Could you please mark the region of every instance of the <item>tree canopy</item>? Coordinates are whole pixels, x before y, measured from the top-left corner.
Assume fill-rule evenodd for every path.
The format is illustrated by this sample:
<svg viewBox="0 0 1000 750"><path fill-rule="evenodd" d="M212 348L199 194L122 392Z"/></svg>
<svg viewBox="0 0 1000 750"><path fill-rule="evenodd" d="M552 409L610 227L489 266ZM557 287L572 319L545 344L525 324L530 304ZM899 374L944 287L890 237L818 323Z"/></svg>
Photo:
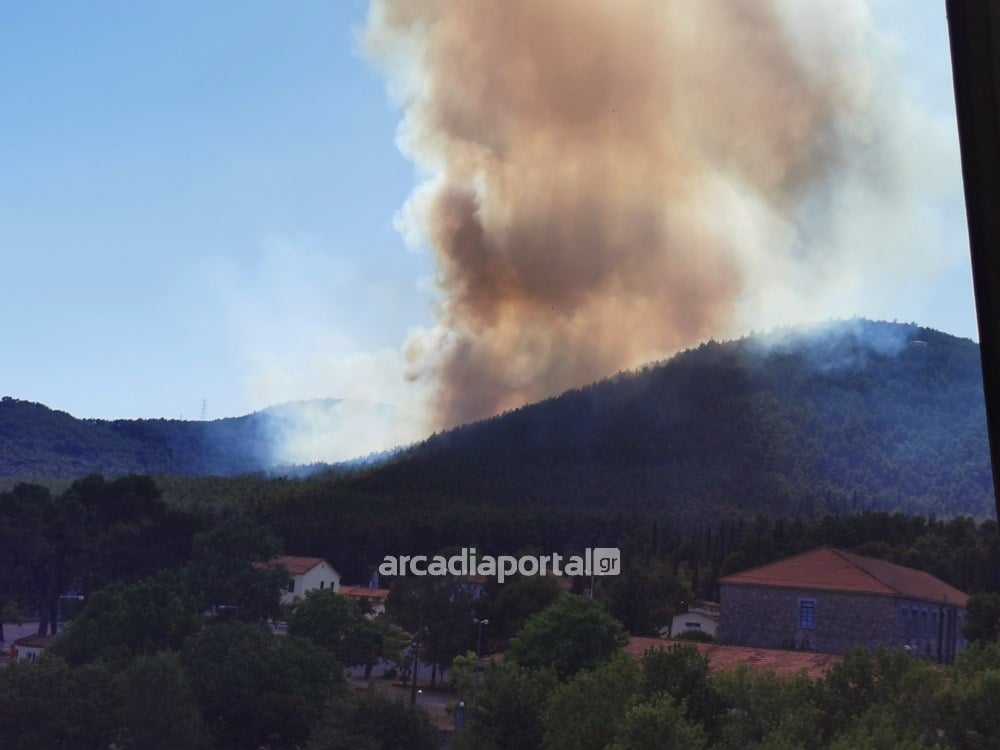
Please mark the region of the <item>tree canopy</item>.
<svg viewBox="0 0 1000 750"><path fill-rule="evenodd" d="M628 642L628 636L621 624L605 612L602 606L593 599L579 595L567 594L545 609L531 617L512 640L507 655L511 660L527 668L550 667L564 680L582 669L594 668L606 662Z"/></svg>

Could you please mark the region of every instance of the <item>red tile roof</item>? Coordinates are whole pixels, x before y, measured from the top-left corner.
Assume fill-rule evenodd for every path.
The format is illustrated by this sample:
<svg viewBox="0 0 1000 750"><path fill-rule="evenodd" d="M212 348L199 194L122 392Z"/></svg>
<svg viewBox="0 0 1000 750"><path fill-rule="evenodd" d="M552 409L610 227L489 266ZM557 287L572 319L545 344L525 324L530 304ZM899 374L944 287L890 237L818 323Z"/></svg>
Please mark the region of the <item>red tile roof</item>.
<svg viewBox="0 0 1000 750"><path fill-rule="evenodd" d="M340 586L338 593L345 596L372 599L386 599L389 593L389 589L348 586Z"/></svg>
<svg viewBox="0 0 1000 750"><path fill-rule="evenodd" d="M17 639L13 645L28 648L49 648L58 636L54 634L43 635L33 634Z"/></svg>
<svg viewBox="0 0 1000 750"><path fill-rule="evenodd" d="M715 672L732 670L744 663L753 671L770 670L779 675L792 675L802 673L814 680L821 677L842 659L841 655L802 651L794 651L664 639L632 636L625 649L626 653L640 659L649 648L669 649L679 645L692 646L708 659L709 671Z"/></svg>
<svg viewBox="0 0 1000 750"><path fill-rule="evenodd" d="M327 562L323 558L315 557L307 557L282 555L270 560L267 564L268 567L284 567L287 571L293 575L302 575L321 563Z"/></svg>
<svg viewBox="0 0 1000 750"><path fill-rule="evenodd" d="M935 603L944 602L965 607L968 595L927 573L885 561L827 547L799 554L783 560L719 579L721 584L755 585L898 596Z"/></svg>

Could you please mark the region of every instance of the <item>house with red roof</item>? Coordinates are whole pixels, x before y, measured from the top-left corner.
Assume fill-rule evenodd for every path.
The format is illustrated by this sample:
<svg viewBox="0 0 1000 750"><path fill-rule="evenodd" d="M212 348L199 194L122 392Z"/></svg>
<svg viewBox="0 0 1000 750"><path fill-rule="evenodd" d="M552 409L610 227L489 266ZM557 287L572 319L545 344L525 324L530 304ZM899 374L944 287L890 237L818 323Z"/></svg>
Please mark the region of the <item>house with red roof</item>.
<svg viewBox="0 0 1000 750"><path fill-rule="evenodd" d="M373 616L385 613L385 605L390 589L371 587L349 586L340 586L338 593L359 603L366 614Z"/></svg>
<svg viewBox="0 0 1000 750"><path fill-rule="evenodd" d="M791 648L838 654L853 646L900 648L937 663L953 663L956 653L968 645L961 633L966 614L967 594L925 572L827 546L720 579L720 610L719 639L725 643L766 648Z"/></svg>
<svg viewBox="0 0 1000 750"><path fill-rule="evenodd" d="M308 590L332 588L335 592L340 590L341 574L324 558L281 555L267 562L267 566L274 568L278 567L283 568L289 573L289 581L285 590L282 594L282 604L291 603L297 598L303 597Z"/></svg>
<svg viewBox="0 0 1000 750"><path fill-rule="evenodd" d="M33 634L17 639L12 646L13 659L25 659L29 661L33 661L42 655L52 644L58 636L55 634L44 635Z"/></svg>

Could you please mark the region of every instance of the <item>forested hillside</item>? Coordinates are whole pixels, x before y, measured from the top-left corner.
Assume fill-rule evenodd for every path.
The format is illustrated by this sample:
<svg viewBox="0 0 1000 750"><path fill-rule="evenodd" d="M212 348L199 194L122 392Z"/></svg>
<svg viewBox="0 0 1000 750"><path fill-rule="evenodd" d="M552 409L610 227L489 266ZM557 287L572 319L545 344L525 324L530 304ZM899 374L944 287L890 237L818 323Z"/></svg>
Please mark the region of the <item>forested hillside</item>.
<svg viewBox="0 0 1000 750"><path fill-rule="evenodd" d="M708 514L816 517L825 513L875 509L922 513L992 515L993 501L978 346L973 342L912 325L854 320L811 329L779 332L723 343L709 342L671 358L497 417L436 435L373 468L337 479L336 488L313 482L301 494L324 496L344 492L392 507L441 508L497 506L540 509L593 507L641 512L666 512L673 520L700 523ZM276 427L288 429L288 416L279 408L238 418L206 422L167 420L116 421L80 420L37 404L5 399L0 404L0 476L64 477L96 472L113 475L131 472L182 475L232 475L267 469Z"/></svg>
<svg viewBox="0 0 1000 750"><path fill-rule="evenodd" d="M186 475L232 475L262 470L271 463L273 432L285 417L280 407L240 417L209 421L157 420L82 420L39 404L7 397L0 400L0 477L40 477L73 478L96 472L111 475L131 473L166 473Z"/></svg>
<svg viewBox="0 0 1000 750"><path fill-rule="evenodd" d="M876 509L945 514L992 515L993 497L978 346L973 342L915 326L857 320L830 324L812 332L788 331L723 343L709 342L665 362L621 375L531 406L433 437L362 480L363 486L383 493L464 495L495 503L540 506L593 505L637 510L668 509L680 514L728 507L783 516Z"/></svg>

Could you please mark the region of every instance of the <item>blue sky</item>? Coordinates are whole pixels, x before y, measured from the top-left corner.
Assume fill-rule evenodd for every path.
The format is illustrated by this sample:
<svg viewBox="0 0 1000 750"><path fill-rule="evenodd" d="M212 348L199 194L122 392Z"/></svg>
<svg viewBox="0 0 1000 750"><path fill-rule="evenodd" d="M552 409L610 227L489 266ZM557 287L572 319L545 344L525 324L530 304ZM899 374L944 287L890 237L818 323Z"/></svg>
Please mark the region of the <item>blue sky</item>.
<svg viewBox="0 0 1000 750"><path fill-rule="evenodd" d="M429 317L425 296L413 292L415 278L430 271L428 258L405 252L391 221L413 183L413 170L393 145L397 120L380 78L358 55L352 27L364 22L363 3L38 3L6 3L0 13L0 84L5 108L0 132L0 246L5 290L0 305L5 320L0 391L91 417L198 417L204 398L211 416L239 414L259 405L245 391L245 342L239 336L243 318L277 302L264 275L280 262L294 279L315 279L318 310L300 312L340 326L359 347L398 346L404 327ZM392 292L373 306L357 277ZM281 315L296 318L296 299L281 299Z"/></svg>
<svg viewBox="0 0 1000 750"><path fill-rule="evenodd" d="M46 403L81 417L200 417L204 399L208 418L241 414L267 405L302 398L357 397L398 407L409 398L399 374L399 351L411 330L434 325L433 255L407 247L393 221L422 176L395 145L401 113L387 95L385 78L360 52L355 29L364 25L368 9L364 2L38 2L0 5L0 317L0 394ZM957 162L944 166L941 189L931 205L946 241L926 274L879 279L880 296L868 295L829 315L857 314L918 322L976 339ZM904 2L873 2L874 19L884 32L899 95L936 118L945 142L937 153L954 158L952 98L943 8ZM761 321L745 319L719 335L736 335ZM393 441L373 434L370 445Z"/></svg>

